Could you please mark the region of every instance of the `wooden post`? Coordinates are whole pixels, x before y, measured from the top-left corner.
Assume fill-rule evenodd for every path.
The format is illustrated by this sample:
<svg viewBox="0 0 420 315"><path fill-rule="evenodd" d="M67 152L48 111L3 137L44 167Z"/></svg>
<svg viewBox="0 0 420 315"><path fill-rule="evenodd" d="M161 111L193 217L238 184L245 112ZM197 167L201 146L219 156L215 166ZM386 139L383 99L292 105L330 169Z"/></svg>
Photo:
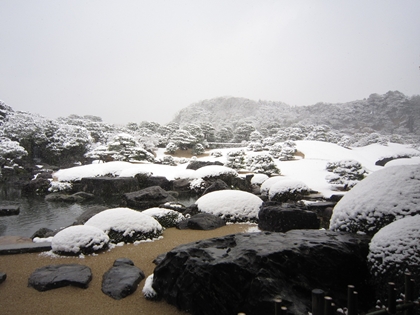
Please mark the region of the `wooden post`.
<svg viewBox="0 0 420 315"><path fill-rule="evenodd" d="M324 299L324 315L333 315L333 307L332 298L328 296L325 296Z"/></svg>
<svg viewBox="0 0 420 315"><path fill-rule="evenodd" d="M312 292L312 315L323 315L324 305L324 291L320 289L313 289Z"/></svg>
<svg viewBox="0 0 420 315"><path fill-rule="evenodd" d="M275 315L279 315L281 310L281 307L282 299L278 297L273 299L274 303L275 312L274 313Z"/></svg>
<svg viewBox="0 0 420 315"><path fill-rule="evenodd" d="M396 292L395 283L391 282L390 282L388 284L388 310L389 314L396 314Z"/></svg>
<svg viewBox="0 0 420 315"><path fill-rule="evenodd" d="M347 314L350 315L357 315L357 306L356 304L354 291L355 287L352 285L348 285L347 296L347 307L348 311Z"/></svg>
<svg viewBox="0 0 420 315"><path fill-rule="evenodd" d="M414 299L414 288L413 286L414 282L412 282L411 274L410 272L406 272L404 276L405 285L404 296L404 303L408 303L413 301ZM414 315L414 307L412 307L405 310L404 315Z"/></svg>
<svg viewBox="0 0 420 315"><path fill-rule="evenodd" d="M287 307L286 306L282 306L281 308L280 315L287 315Z"/></svg>

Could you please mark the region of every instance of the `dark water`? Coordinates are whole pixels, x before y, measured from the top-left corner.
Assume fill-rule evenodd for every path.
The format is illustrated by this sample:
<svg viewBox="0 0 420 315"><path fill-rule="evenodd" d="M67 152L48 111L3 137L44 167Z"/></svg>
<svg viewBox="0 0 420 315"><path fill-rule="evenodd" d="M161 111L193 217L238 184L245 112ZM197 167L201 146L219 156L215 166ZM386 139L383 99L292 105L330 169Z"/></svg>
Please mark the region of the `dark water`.
<svg viewBox="0 0 420 315"><path fill-rule="evenodd" d="M29 237L39 229L45 227L54 230L71 225L77 217L87 210L98 205L98 203L92 203L74 204L59 202L46 202L43 197L36 196L30 197L21 196L20 189L10 187L0 184L0 203L16 203L20 205L20 215L0 216L0 236L18 236ZM189 198L178 201L187 206L195 202L194 198ZM110 208L117 207L118 203L106 203Z"/></svg>

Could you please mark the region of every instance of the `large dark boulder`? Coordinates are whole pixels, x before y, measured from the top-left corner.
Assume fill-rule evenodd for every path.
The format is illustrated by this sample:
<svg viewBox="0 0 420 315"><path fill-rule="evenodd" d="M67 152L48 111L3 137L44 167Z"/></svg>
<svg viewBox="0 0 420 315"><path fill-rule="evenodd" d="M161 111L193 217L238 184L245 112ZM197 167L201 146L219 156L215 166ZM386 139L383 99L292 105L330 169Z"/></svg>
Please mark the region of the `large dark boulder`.
<svg viewBox="0 0 420 315"><path fill-rule="evenodd" d="M281 204L279 205L275 205L263 206L259 212L258 216L259 218L258 225L259 229L266 231L279 232L286 232L295 229L320 229L320 222L315 212L304 210L296 206L288 204Z"/></svg>
<svg viewBox="0 0 420 315"><path fill-rule="evenodd" d="M212 230L223 226L227 224L226 223L225 221L219 217L211 214L205 213L198 213L190 218L182 221L178 223L177 228L180 229L206 230Z"/></svg>
<svg viewBox="0 0 420 315"><path fill-rule="evenodd" d="M137 290L138 285L145 277L143 271L136 267L133 262L129 259L125 258L120 258L114 261L113 267L112 267L103 275L102 284L102 292L107 295L117 300L124 298L129 295L133 293Z"/></svg>
<svg viewBox="0 0 420 315"><path fill-rule="evenodd" d="M92 279L92 273L90 268L86 266L78 264L64 264L60 265L49 265L35 270L30 276L28 282L28 286L34 288L39 291L44 291L58 288L66 286L71 285L82 288L87 288L89 283Z"/></svg>
<svg viewBox="0 0 420 315"><path fill-rule="evenodd" d="M86 222L92 217L97 214L107 209L109 209L109 207L102 205L92 205L80 215L76 218L72 225L82 225Z"/></svg>
<svg viewBox="0 0 420 315"><path fill-rule="evenodd" d="M230 190L231 188L223 181L219 179L216 179L216 180L208 184L210 185L204 190L203 195L214 191L225 190Z"/></svg>
<svg viewBox="0 0 420 315"><path fill-rule="evenodd" d="M137 179L130 177L85 177L87 178L82 178L79 184L75 185L76 189L98 196L105 197L120 196L127 192L131 192L139 190L139 185Z"/></svg>
<svg viewBox="0 0 420 315"><path fill-rule="evenodd" d="M172 184L173 190L181 193L190 194L192 193L192 191L190 187L191 180L183 178L184 179L178 179L173 181Z"/></svg>
<svg viewBox="0 0 420 315"><path fill-rule="evenodd" d="M127 207L139 210L144 210L149 208L156 207L167 202L171 202L176 201L176 198L166 191L159 186L153 186L138 191L127 193L122 196L122 205Z"/></svg>
<svg viewBox="0 0 420 315"><path fill-rule="evenodd" d="M273 299L280 297L288 308L291 314L299 315L308 313L311 308L311 291L316 288L322 289L329 295L333 296L338 307L346 306L347 286L351 284L355 285L359 294L359 304L361 309L365 309L374 302L369 284L369 273L366 262L370 237L342 232L336 232L325 230L294 230L286 233L267 232L238 234L215 238L179 246L155 260L158 264L154 270L153 289L168 302L192 314L209 315L229 315L243 312L249 315L274 314Z"/></svg>

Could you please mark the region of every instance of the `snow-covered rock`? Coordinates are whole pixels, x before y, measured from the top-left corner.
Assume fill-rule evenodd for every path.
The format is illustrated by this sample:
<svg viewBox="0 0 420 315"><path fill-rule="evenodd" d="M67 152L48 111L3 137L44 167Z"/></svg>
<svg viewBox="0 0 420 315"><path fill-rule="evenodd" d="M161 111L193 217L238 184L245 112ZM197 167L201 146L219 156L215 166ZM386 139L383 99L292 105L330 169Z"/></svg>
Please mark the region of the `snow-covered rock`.
<svg viewBox="0 0 420 315"><path fill-rule="evenodd" d="M195 173L196 178L206 178L223 176L224 175L236 177L239 174L235 170L229 167L216 165L211 165L209 166L205 166L198 169Z"/></svg>
<svg viewBox="0 0 420 315"><path fill-rule="evenodd" d="M298 200L302 199L303 195L309 194L310 189L306 184L300 181L291 179L286 179L277 182L272 185L269 190L268 194L270 200L276 201L280 201L284 202L290 200Z"/></svg>
<svg viewBox="0 0 420 315"><path fill-rule="evenodd" d="M270 177L265 174L254 174L254 175L251 180L251 184L256 185L260 185Z"/></svg>
<svg viewBox="0 0 420 315"><path fill-rule="evenodd" d="M263 202L260 198L253 194L247 192L235 190L223 190L211 192L199 198L195 203L198 207L199 211L216 215L228 221L238 222L245 221L254 221L258 219L258 213Z"/></svg>
<svg viewBox="0 0 420 315"><path fill-rule="evenodd" d="M113 208L101 212L95 215L86 222L85 225L97 227L109 235L111 242L118 243L122 241L129 243L141 240L152 239L159 237L162 233L163 228L159 222L149 215L127 208Z"/></svg>
<svg viewBox="0 0 420 315"><path fill-rule="evenodd" d="M152 216L155 219L165 228L175 227L179 222L186 219L181 213L174 210L167 209L163 208L153 207L155 208L150 208L143 211L141 212L144 214Z"/></svg>
<svg viewBox="0 0 420 315"><path fill-rule="evenodd" d="M399 166L387 167L379 171L373 173L359 183L342 198L337 204L334 209L330 224L330 229L335 230L348 231L354 233L360 231L372 235L388 224L398 219L420 213L420 165L405 165Z"/></svg>
<svg viewBox="0 0 420 315"><path fill-rule="evenodd" d="M152 274L146 278L144 286L142 290L143 294L147 300L148 299L152 300L155 299L157 296L157 292L153 289L152 285L153 283L153 279L154 275Z"/></svg>
<svg viewBox="0 0 420 315"><path fill-rule="evenodd" d="M66 228L56 234L52 239L51 245L53 252L60 254L69 255L87 254L102 250L107 248L109 241L108 235L98 228L93 226L78 225Z"/></svg>

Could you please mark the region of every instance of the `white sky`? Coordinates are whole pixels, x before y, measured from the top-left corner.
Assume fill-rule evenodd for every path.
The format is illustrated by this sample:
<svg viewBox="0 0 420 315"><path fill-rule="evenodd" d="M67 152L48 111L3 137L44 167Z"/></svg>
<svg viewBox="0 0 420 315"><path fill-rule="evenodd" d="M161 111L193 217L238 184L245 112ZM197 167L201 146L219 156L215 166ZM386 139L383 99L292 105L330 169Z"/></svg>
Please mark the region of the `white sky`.
<svg viewBox="0 0 420 315"><path fill-rule="evenodd" d="M343 102L366 98L372 93L383 94L390 90L398 90L407 95L420 94L420 0L354 0L332 1L206 0L120 0L0 0L0 98L15 109L28 111L52 118L73 114L101 116L105 122L116 123L140 122L144 120L168 123L179 110L197 101L220 96L233 96L286 102L291 105L310 105L320 102Z"/></svg>

